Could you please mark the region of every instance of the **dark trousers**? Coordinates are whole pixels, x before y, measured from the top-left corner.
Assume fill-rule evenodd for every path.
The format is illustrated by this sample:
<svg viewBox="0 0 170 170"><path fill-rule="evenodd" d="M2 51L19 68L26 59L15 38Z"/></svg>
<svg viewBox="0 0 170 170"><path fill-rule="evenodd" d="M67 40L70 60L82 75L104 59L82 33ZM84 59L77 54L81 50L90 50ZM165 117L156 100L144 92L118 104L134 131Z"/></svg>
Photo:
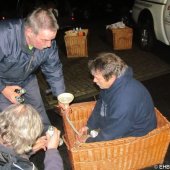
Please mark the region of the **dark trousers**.
<svg viewBox="0 0 170 170"><path fill-rule="evenodd" d="M23 88L27 91L26 92L23 96L25 101L24 103L32 105L35 109L39 112L42 119L42 121L44 125L44 131L46 131L47 130L49 125L51 124L47 115L42 99L39 88L38 82L36 76L32 77L27 83L21 86ZM0 93L0 111L1 111L10 105L11 105L11 102L7 99Z"/></svg>

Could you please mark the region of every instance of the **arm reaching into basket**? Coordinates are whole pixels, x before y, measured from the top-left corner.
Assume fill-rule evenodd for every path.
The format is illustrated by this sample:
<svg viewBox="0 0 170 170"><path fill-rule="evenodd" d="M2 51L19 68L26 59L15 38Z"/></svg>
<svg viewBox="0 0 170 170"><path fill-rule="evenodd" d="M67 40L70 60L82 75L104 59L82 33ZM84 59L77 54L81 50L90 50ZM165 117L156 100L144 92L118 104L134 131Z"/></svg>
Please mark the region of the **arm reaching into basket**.
<svg viewBox="0 0 170 170"><path fill-rule="evenodd" d="M86 126L82 127L79 131L79 134L77 135L77 139L80 143L84 143L85 142L90 138L96 138L99 134L101 130L99 129L95 129L91 130Z"/></svg>
<svg viewBox="0 0 170 170"><path fill-rule="evenodd" d="M90 137L88 133L88 129L89 130L87 126L82 127L79 131L79 135L76 136L78 141L82 143L83 143Z"/></svg>

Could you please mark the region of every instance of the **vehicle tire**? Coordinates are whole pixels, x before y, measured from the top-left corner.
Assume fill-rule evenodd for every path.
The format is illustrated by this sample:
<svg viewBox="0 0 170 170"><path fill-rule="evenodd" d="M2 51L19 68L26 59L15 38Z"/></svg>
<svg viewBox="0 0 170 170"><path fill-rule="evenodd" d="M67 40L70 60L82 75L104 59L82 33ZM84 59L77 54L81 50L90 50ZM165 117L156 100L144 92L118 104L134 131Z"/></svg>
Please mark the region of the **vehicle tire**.
<svg viewBox="0 0 170 170"><path fill-rule="evenodd" d="M153 24L144 24L140 26L139 31L139 45L142 50L146 50L147 51L151 50L154 46L155 40L156 40L154 31Z"/></svg>

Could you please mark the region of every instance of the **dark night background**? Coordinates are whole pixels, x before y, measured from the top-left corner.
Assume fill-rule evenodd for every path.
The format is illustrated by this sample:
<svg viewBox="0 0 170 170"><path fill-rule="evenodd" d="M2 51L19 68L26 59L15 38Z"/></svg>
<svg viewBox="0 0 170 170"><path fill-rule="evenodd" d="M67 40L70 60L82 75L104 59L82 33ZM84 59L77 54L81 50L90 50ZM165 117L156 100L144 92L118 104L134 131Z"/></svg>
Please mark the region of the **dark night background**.
<svg viewBox="0 0 170 170"><path fill-rule="evenodd" d="M36 7L41 5L43 4L46 6L53 7L59 10L59 20L61 20L60 27L62 28L68 26L72 26L75 24L85 24L88 22L93 21L93 22L98 20L105 19L106 23L106 24L110 24L114 21L120 20L121 18L126 16L127 18L129 15L129 11L132 7L134 2L134 0L121 0L117 1L111 0L61 0L12 0L7 0L2 3L1 1L0 10L0 17L11 18L20 17L24 17L31 11Z"/></svg>

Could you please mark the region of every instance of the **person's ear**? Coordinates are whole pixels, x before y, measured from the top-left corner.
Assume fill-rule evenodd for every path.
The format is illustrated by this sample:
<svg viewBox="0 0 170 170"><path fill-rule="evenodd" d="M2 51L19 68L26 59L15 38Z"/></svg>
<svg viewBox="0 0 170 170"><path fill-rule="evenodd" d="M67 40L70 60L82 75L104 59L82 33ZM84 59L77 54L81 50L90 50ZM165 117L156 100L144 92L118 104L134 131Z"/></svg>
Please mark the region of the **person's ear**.
<svg viewBox="0 0 170 170"><path fill-rule="evenodd" d="M25 31L28 36L32 36L34 34L31 28L27 27L25 30Z"/></svg>
<svg viewBox="0 0 170 170"><path fill-rule="evenodd" d="M116 76L114 75L112 75L110 79L112 83L113 82L116 80Z"/></svg>
<svg viewBox="0 0 170 170"><path fill-rule="evenodd" d="M114 75L112 75L112 79L115 80L116 80L116 76Z"/></svg>

